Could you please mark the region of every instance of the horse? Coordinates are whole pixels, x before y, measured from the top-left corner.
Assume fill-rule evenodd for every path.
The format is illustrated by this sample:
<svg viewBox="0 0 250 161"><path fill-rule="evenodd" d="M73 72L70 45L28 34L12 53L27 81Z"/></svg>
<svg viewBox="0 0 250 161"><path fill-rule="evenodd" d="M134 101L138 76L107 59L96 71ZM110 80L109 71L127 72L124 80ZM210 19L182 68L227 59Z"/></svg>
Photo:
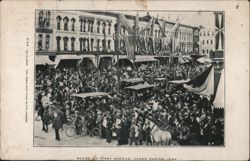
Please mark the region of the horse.
<svg viewBox="0 0 250 161"><path fill-rule="evenodd" d="M154 146L156 144L157 146L160 142L161 145L170 145L171 141L171 136L170 132L161 130L154 122L148 119L145 120L144 129L148 125L150 129L150 134L151 140Z"/></svg>

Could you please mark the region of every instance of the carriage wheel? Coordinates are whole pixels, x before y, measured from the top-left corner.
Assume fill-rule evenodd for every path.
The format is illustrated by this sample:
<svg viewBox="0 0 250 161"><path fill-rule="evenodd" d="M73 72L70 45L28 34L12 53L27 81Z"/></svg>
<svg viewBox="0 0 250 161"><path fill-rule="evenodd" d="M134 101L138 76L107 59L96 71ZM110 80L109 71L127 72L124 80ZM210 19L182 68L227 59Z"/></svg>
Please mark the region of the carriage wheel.
<svg viewBox="0 0 250 161"><path fill-rule="evenodd" d="M96 136L100 137L101 135L101 131L97 128L93 128L92 132L91 130L92 135L96 137Z"/></svg>
<svg viewBox="0 0 250 161"><path fill-rule="evenodd" d="M75 134L75 128L73 127L69 127L71 128L67 128L65 131L65 134L69 137L73 137Z"/></svg>
<svg viewBox="0 0 250 161"><path fill-rule="evenodd" d="M86 126L83 126L81 130L81 136L86 136L88 134L88 130Z"/></svg>

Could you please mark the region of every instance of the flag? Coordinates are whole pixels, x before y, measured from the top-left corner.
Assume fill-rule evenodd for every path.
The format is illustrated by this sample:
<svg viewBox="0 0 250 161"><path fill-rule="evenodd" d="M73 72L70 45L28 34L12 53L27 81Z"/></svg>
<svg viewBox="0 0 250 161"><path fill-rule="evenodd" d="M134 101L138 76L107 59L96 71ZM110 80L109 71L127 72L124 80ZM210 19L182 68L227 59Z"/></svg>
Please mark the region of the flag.
<svg viewBox="0 0 250 161"><path fill-rule="evenodd" d="M221 73L220 81L219 82L218 87L215 98L213 103L215 107L220 108L224 108L224 68Z"/></svg>
<svg viewBox="0 0 250 161"><path fill-rule="evenodd" d="M224 43L223 45L224 41L224 14L220 12L216 12L214 13L215 15L215 29L216 27L215 32L215 49L220 51L224 49Z"/></svg>
<svg viewBox="0 0 250 161"><path fill-rule="evenodd" d="M135 57L134 42L134 36L128 36L124 35L123 38L125 43L126 53L127 51L127 56L128 60L132 61L133 62L135 61Z"/></svg>
<svg viewBox="0 0 250 161"><path fill-rule="evenodd" d="M179 26L179 22L177 21L174 26L173 26L169 32L170 33L166 33L166 31L163 31L163 35L166 35L162 37L162 50L164 50L164 48L168 46L171 41L171 38L174 37L175 32L176 30Z"/></svg>
<svg viewBox="0 0 250 161"><path fill-rule="evenodd" d="M189 90L194 92L208 97L209 98L212 96L210 95L214 95L214 66L212 65L202 73L188 82L184 84L184 87Z"/></svg>
<svg viewBox="0 0 250 161"><path fill-rule="evenodd" d="M129 34L133 34L134 32L131 26L124 15L123 14L119 14L120 21L122 25L123 26L124 26L126 30L127 30Z"/></svg>

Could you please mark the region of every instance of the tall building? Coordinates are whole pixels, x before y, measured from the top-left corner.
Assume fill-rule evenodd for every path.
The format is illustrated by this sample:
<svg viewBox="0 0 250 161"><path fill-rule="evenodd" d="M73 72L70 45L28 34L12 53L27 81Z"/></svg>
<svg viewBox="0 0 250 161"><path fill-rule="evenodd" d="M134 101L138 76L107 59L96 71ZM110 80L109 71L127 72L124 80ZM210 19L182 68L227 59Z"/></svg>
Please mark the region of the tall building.
<svg viewBox="0 0 250 161"><path fill-rule="evenodd" d="M200 54L205 54L209 56L210 53L215 51L215 29L213 28L207 28L201 27L200 32L200 42L199 40L200 48Z"/></svg>
<svg viewBox="0 0 250 161"><path fill-rule="evenodd" d="M37 61L41 64L52 63L58 63L63 59L72 59L79 60L85 58L91 59L96 66L105 58L115 59L115 41L117 29L117 21L118 13L111 12L89 11L59 11L55 10L51 11L45 10L36 10L36 43L35 45L37 60L45 60L43 61ZM178 52L181 53L186 53L199 52L199 28L182 24L179 24L178 28L174 32L164 52L159 55L159 53L139 53L139 48L135 49L136 57L145 57L168 56L172 53ZM152 38L161 45L160 39L162 38L163 32L159 23L164 22L165 30L167 35L175 25L176 23L160 19L156 19L151 28L147 28L141 34L147 39ZM147 15L139 17L139 28L142 29L146 27L152 19L152 17L148 12ZM136 16L130 15L124 15L131 26L135 26L135 22ZM118 48L125 51L123 52L124 56L120 58L126 57L125 43L122 37ZM121 26L121 35L127 35L129 34L125 26Z"/></svg>

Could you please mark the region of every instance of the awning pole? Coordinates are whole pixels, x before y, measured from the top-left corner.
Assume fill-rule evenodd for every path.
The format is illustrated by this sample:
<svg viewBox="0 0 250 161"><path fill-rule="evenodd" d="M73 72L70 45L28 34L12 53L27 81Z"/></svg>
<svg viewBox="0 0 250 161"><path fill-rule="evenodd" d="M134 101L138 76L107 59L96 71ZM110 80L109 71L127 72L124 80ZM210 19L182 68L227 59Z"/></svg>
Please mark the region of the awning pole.
<svg viewBox="0 0 250 161"><path fill-rule="evenodd" d="M119 54L120 44L120 40L121 24L120 19L121 15L119 14L117 18L117 29L116 40L116 44L117 60L117 93L119 96L120 92L120 75L119 71L120 73L119 68Z"/></svg>

